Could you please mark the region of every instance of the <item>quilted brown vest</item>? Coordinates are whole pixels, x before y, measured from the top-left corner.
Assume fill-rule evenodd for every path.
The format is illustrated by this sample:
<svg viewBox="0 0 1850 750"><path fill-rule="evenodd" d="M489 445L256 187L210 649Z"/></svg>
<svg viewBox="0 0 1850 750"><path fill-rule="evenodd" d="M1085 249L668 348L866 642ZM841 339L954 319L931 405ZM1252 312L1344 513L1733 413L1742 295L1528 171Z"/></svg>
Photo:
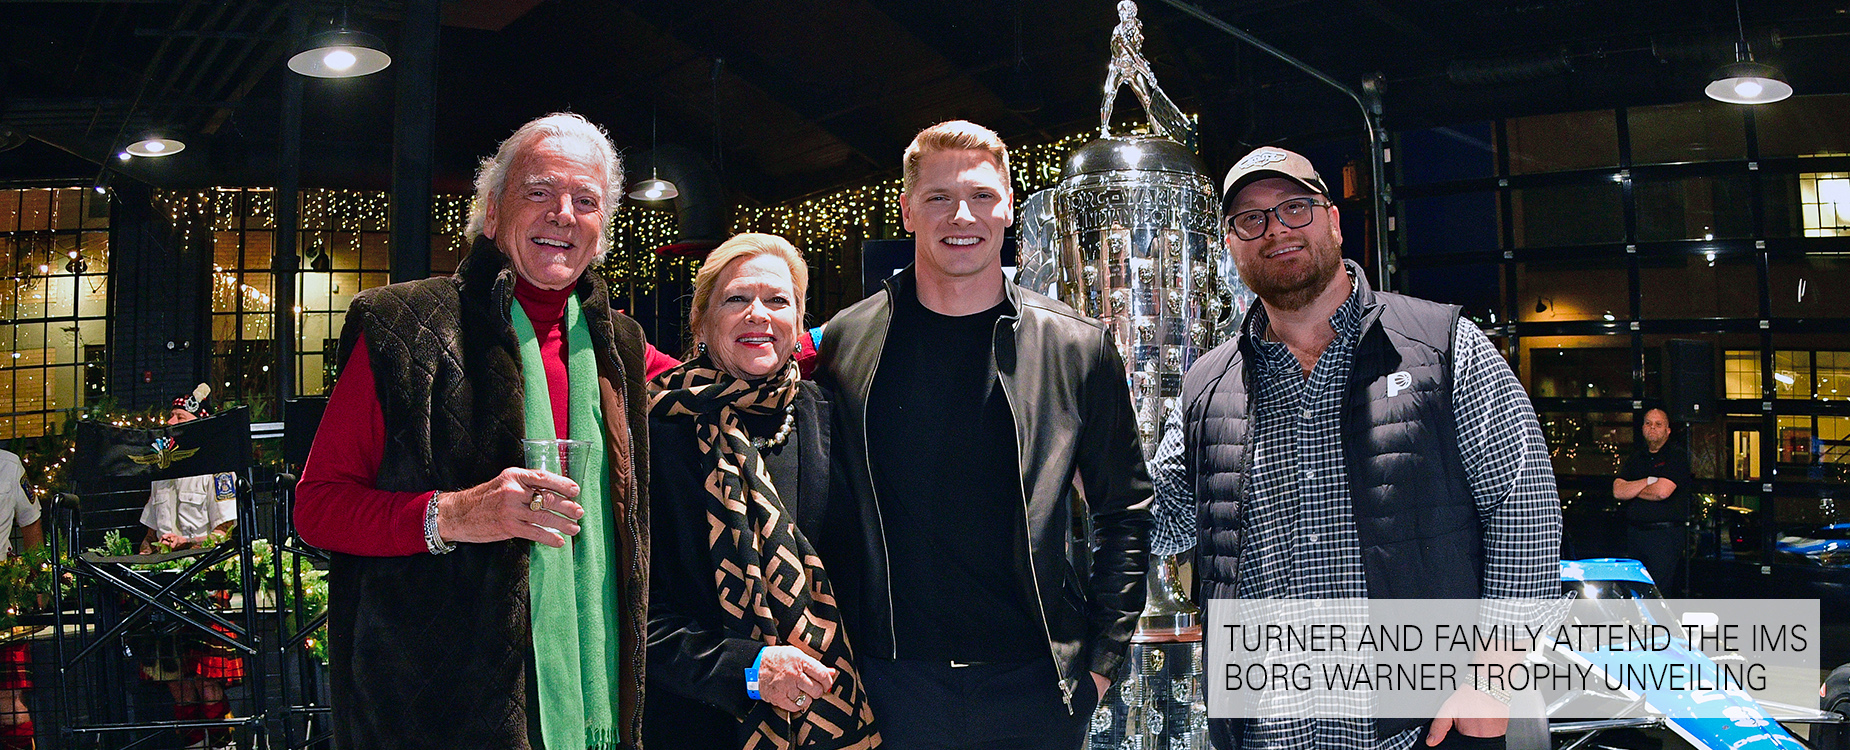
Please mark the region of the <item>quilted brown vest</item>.
<svg viewBox="0 0 1850 750"><path fill-rule="evenodd" d="M334 736L338 748L530 748L539 744L530 724L532 649L528 604L527 540L458 545L453 554L382 557L332 554L329 610ZM492 242L480 240L452 277L427 279L367 290L355 296L343 330L339 360L343 366L363 332L384 419L386 445L375 483L378 489L397 491L460 490L488 481L506 467L520 466L524 418L518 348L509 317L514 274ZM618 546L615 571L624 607L619 729L625 746L638 747L647 587L646 416L642 387L642 334L632 319L610 312L605 284L588 271L577 289L597 354Z"/></svg>

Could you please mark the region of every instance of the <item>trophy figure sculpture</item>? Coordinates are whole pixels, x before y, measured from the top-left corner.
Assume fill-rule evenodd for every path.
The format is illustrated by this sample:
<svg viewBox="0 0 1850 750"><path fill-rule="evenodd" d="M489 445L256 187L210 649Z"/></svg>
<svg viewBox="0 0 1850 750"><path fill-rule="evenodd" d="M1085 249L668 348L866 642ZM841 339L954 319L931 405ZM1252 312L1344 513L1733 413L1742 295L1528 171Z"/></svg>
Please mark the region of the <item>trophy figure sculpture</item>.
<svg viewBox="0 0 1850 750"><path fill-rule="evenodd" d="M1191 124L1161 91L1141 53L1141 33L1134 2L1120 2L1101 120L1108 125L1117 88L1128 83L1144 105L1153 135L1113 136L1108 132L1070 153L1060 184L1030 196L1023 204L1018 227L1018 283L1058 298L1109 326L1126 366L1139 431L1146 457L1154 452L1165 416L1179 398L1182 373L1198 357L1227 337L1253 297L1240 282L1224 247L1215 190L1197 155L1183 143L1195 140ZM1207 747L1205 697L1201 678L1201 614L1180 585L1175 558L1151 560L1146 604L1131 646L1127 675L1104 696L1089 731L1089 750L1194 750Z"/></svg>
<svg viewBox="0 0 1850 750"><path fill-rule="evenodd" d="M1131 0L1120 0L1117 5L1119 23L1114 27L1110 46L1112 55L1103 89L1104 99L1101 108L1101 137L1110 138L1110 119L1119 88L1128 84L1143 105L1154 134L1184 143L1192 143L1188 121L1157 85L1155 76L1142 53L1142 25L1137 16L1137 5Z"/></svg>

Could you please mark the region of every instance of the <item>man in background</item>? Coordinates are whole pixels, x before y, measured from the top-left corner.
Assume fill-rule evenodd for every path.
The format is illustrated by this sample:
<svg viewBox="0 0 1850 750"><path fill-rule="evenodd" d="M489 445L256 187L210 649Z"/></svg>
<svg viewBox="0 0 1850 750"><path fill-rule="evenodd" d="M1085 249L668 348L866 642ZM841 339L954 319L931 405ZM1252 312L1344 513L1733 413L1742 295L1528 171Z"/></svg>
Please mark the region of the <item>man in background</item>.
<svg viewBox="0 0 1850 750"><path fill-rule="evenodd" d="M1670 446L1671 425L1666 410L1654 408L1645 411L1641 427L1644 446L1625 461L1613 485L1613 497L1624 502L1627 522L1626 555L1643 563L1665 596L1676 596L1678 571L1686 542L1685 522L1688 516L1687 497L1691 472L1686 451L1680 446Z"/></svg>

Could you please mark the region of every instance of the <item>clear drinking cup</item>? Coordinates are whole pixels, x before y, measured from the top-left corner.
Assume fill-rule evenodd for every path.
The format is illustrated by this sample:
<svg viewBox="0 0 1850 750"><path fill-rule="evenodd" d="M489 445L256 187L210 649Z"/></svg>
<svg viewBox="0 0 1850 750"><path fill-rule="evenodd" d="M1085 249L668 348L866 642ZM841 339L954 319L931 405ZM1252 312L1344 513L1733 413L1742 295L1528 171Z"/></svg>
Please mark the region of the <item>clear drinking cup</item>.
<svg viewBox="0 0 1850 750"><path fill-rule="evenodd" d="M525 461L525 468L543 471L565 477L582 487L586 466L590 458L591 445L588 441L563 439L522 439ZM564 539L565 535L557 529L538 524L533 524Z"/></svg>

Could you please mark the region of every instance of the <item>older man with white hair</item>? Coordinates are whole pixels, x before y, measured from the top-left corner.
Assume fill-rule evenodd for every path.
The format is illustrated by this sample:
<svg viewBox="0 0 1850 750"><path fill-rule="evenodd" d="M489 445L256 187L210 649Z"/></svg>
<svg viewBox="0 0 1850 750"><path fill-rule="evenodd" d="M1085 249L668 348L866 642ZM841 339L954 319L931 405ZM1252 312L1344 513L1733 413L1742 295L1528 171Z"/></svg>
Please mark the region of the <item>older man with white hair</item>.
<svg viewBox="0 0 1850 750"><path fill-rule="evenodd" d="M454 275L362 291L352 302L341 339L341 371L299 486L296 519L303 540L331 551L330 637L335 745L342 748L618 748L638 745L647 599L647 447L643 335L637 323L612 310L604 281L586 269L606 251L605 229L621 191L622 165L604 131L574 114L555 114L524 124L481 164L468 231L475 244ZM522 439L589 441L591 460L579 481L523 467Z"/></svg>

